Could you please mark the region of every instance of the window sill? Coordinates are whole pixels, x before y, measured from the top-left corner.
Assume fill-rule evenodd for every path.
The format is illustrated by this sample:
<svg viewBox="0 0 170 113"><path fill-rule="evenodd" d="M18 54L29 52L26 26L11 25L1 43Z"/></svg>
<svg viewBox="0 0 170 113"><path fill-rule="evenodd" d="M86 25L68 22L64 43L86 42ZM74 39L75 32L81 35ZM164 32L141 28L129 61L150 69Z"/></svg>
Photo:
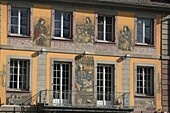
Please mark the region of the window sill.
<svg viewBox="0 0 170 113"><path fill-rule="evenodd" d="M135 97L138 98L155 98L155 96L153 96L141 95L136 94Z"/></svg>
<svg viewBox="0 0 170 113"><path fill-rule="evenodd" d="M31 38L31 36L21 35L8 35L9 38L15 37L18 38Z"/></svg>
<svg viewBox="0 0 170 113"><path fill-rule="evenodd" d="M73 41L73 39L71 38L57 38L59 37L55 38L57 37L54 38L53 36L52 40L56 40L65 41Z"/></svg>
<svg viewBox="0 0 170 113"><path fill-rule="evenodd" d="M97 40L95 43L108 44L116 44L116 42L110 41L105 41Z"/></svg>
<svg viewBox="0 0 170 113"><path fill-rule="evenodd" d="M13 89L9 89L8 87L7 92L11 92L22 93L30 93L30 91L25 90Z"/></svg>
<svg viewBox="0 0 170 113"><path fill-rule="evenodd" d="M140 46L151 47L155 47L155 45L148 44L140 43L136 43L135 46Z"/></svg>

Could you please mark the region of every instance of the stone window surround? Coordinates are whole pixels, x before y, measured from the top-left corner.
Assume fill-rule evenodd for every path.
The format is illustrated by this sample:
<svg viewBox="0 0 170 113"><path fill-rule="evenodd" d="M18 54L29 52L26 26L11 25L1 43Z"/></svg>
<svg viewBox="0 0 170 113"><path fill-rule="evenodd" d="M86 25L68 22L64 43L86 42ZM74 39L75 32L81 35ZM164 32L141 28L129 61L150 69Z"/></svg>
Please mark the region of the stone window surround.
<svg viewBox="0 0 170 113"><path fill-rule="evenodd" d="M143 98L147 97L145 98L149 97L153 97L153 99L156 95L156 74L155 69L156 71L156 65L154 64L140 63L134 63L134 77L133 75L134 79L134 96L137 97L145 97ZM137 66L143 66L148 67L146 66L151 67L153 67L154 71L153 78L154 78L153 83L154 81L153 87L154 85L153 91L154 89L153 94L154 92L153 96L148 96L140 95L136 93L137 91L137 86L136 88L137 84L136 82L137 78L136 79L137 75L136 77L137 74Z"/></svg>
<svg viewBox="0 0 170 113"><path fill-rule="evenodd" d="M135 42L134 40L136 46L141 46L139 45L145 46L149 46L153 47L151 46L155 47L156 45L156 32L157 28L156 30L157 17L156 19L157 14L156 13L144 12L135 12L134 18L135 20L135 24L134 31L135 29L134 38ZM153 19L153 23L152 28L153 29L152 38L153 44L147 44L137 43L137 18L142 18L146 19L144 18L149 19Z"/></svg>
<svg viewBox="0 0 170 113"><path fill-rule="evenodd" d="M32 22L33 18L33 8L31 7L34 7L30 4L24 5L26 4L21 3L17 3L17 4L13 2L10 2L8 5L8 37L16 37L27 38L31 38L33 35L33 30L32 32L33 28L33 20ZM30 9L29 20L29 35L23 35L11 34L11 9L12 5L13 7L22 8L26 8Z"/></svg>
<svg viewBox="0 0 170 113"><path fill-rule="evenodd" d="M7 58L7 63L6 61L7 66L6 70L7 69L6 71L7 75L6 73L7 78L6 82L7 80L7 85L6 88L7 86L7 91L11 92L15 91L13 92L30 92L32 88L32 81L33 83L32 79L33 73L32 74L33 66L33 59L31 57L25 56L20 56L8 55ZM18 59L19 61L19 59L23 60L21 59L25 60L29 60L30 62L29 78L28 83L29 81L28 86L28 90L24 90L14 89L9 88L9 83L10 79L9 81L10 77L9 79L10 71L10 59Z"/></svg>
<svg viewBox="0 0 170 113"><path fill-rule="evenodd" d="M67 41L71 40L70 41L73 39L73 35L74 31L73 33L75 27L72 26L76 26L73 24L75 24L75 20L74 16L75 18L74 14L75 15L73 11L74 10L66 10L54 9L56 8L52 9L51 13L52 11L51 24L51 36L53 40L59 39L60 40L69 40ZM67 12L65 13L70 13L70 36L71 37L67 38L62 37L64 38L60 37L62 38L58 37L55 37L54 34L54 25L55 23L54 22L55 18L54 20L55 16L55 11L61 12L62 13Z"/></svg>
<svg viewBox="0 0 170 113"><path fill-rule="evenodd" d="M110 62L112 61L106 61L98 60L94 60L94 91L97 92L97 66L98 64L105 65L113 65L113 72L114 78L113 76L114 81L113 88L114 86L113 90L115 91L112 93L117 92L117 65L116 61Z"/></svg>
<svg viewBox="0 0 170 113"><path fill-rule="evenodd" d="M116 35L115 37L116 31L117 23L116 19L117 21L116 17L117 18L114 13L112 14L106 14L99 13L95 14L95 24L94 22L95 26L95 36L96 34L95 39L96 42L110 43L114 43L116 39ZM112 41L106 41L106 39L102 40L98 40L98 16L107 17L112 17ZM105 24L104 26L106 26Z"/></svg>

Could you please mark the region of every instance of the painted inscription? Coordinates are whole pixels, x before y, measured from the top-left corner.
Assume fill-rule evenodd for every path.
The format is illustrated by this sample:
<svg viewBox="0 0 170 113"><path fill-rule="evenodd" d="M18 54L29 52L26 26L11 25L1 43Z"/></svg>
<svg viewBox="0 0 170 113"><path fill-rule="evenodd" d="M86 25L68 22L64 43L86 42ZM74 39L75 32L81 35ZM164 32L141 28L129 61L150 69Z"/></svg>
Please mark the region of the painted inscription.
<svg viewBox="0 0 170 113"><path fill-rule="evenodd" d="M132 34L128 26L124 26L122 31L121 29L119 34L118 41L118 49L124 51L132 51L133 50L132 43Z"/></svg>
<svg viewBox="0 0 170 113"><path fill-rule="evenodd" d="M49 26L46 24L45 19L41 18L40 18L36 24L34 28L34 34L33 41L35 46L45 46L50 47L51 43L50 33Z"/></svg>

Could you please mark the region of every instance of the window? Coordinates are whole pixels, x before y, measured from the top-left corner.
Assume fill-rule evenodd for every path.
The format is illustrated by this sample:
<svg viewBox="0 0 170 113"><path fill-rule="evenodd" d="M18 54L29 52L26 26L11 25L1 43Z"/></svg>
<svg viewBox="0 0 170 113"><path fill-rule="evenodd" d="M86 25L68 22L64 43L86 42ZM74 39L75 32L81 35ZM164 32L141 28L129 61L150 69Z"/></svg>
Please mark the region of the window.
<svg viewBox="0 0 170 113"><path fill-rule="evenodd" d="M114 20L113 17L99 16L98 17L98 40L101 41L114 41L114 22L113 24Z"/></svg>
<svg viewBox="0 0 170 113"><path fill-rule="evenodd" d="M70 94L69 96L71 87L70 83L71 85L70 81L71 82L70 78L71 74L71 64L69 63L58 62L54 62L53 71L53 92L54 90L53 95L53 100L54 98L53 102L56 103L64 104L69 103L69 100L71 95Z"/></svg>
<svg viewBox="0 0 170 113"><path fill-rule="evenodd" d="M98 65L97 68L97 102L99 105L103 104L101 105L105 104L103 105L111 104L113 97L112 99L113 91L113 66L111 65Z"/></svg>
<svg viewBox="0 0 170 113"><path fill-rule="evenodd" d="M137 66L137 82L136 80L137 84L137 94L142 95L149 96L153 96L154 92L153 94L154 90L154 69L155 68L151 67Z"/></svg>
<svg viewBox="0 0 170 113"><path fill-rule="evenodd" d="M55 37L58 38L63 38L67 39L71 38L71 13L65 12L61 12L55 11L54 16L54 39Z"/></svg>
<svg viewBox="0 0 170 113"><path fill-rule="evenodd" d="M147 44L145 45L152 44L153 44L153 33L154 29L153 31L154 22L153 24L153 19L149 19L139 18L137 20L137 43L142 44Z"/></svg>
<svg viewBox="0 0 170 113"><path fill-rule="evenodd" d="M10 35L25 35L27 36L31 34L29 33L30 27L30 12L29 8L25 8L11 7L11 13L10 17L11 15L11 19L10 22L11 20L10 27Z"/></svg>
<svg viewBox="0 0 170 113"><path fill-rule="evenodd" d="M23 60L15 59L11 59L10 62L10 80L9 87L13 89L28 90L29 86L27 85L29 85L28 81L29 83L29 60Z"/></svg>

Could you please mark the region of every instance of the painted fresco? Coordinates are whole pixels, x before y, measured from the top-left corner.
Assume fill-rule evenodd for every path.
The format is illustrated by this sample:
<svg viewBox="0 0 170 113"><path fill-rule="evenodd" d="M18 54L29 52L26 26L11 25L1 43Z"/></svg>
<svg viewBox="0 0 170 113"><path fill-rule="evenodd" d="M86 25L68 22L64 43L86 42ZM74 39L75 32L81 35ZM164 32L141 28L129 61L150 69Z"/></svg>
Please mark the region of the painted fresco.
<svg viewBox="0 0 170 113"><path fill-rule="evenodd" d="M132 47L133 49L132 44L132 34L128 26L123 26L123 27L122 31L121 29L118 37L118 49L124 51L132 51Z"/></svg>
<svg viewBox="0 0 170 113"><path fill-rule="evenodd" d="M51 43L50 31L49 27L50 28L48 24L47 26L46 20L42 18L39 18L39 19L34 27L34 34L33 41L35 46L41 46L50 47Z"/></svg>
<svg viewBox="0 0 170 113"><path fill-rule="evenodd" d="M134 105L135 110L140 111L147 111L147 110L151 111L155 111L156 109L156 105L155 107L156 103L155 105L155 99L153 98L151 99L150 97L149 99L145 98L135 98L135 107Z"/></svg>
<svg viewBox="0 0 170 113"><path fill-rule="evenodd" d="M87 103L91 104L94 103L93 90L94 92L94 58L91 56L87 56L83 54L76 56L75 61L76 59L76 64L75 62L76 67L75 72L76 76L76 80L75 84L76 92L75 100L76 104L89 104Z"/></svg>
<svg viewBox="0 0 170 113"><path fill-rule="evenodd" d="M94 25L94 14L88 13L76 13L76 42L83 43L93 43L94 41L95 34Z"/></svg>
<svg viewBox="0 0 170 113"><path fill-rule="evenodd" d="M2 71L0 71L0 85L4 87L6 86L6 82L5 81L6 74L5 69L6 69L6 65L3 64L2 67Z"/></svg>

